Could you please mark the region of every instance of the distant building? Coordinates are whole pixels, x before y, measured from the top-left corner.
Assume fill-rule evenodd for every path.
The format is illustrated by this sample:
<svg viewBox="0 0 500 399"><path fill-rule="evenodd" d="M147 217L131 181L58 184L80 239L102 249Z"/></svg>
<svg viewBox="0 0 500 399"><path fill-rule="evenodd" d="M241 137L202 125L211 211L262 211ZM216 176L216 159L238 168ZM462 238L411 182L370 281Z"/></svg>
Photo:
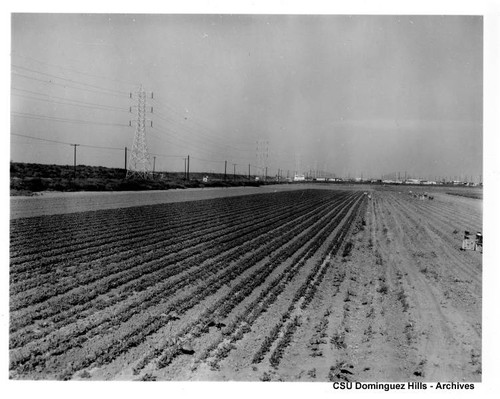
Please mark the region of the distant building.
<svg viewBox="0 0 500 399"><path fill-rule="evenodd" d="M294 179L292 180L297 181L305 181L305 176L302 174L295 174Z"/></svg>

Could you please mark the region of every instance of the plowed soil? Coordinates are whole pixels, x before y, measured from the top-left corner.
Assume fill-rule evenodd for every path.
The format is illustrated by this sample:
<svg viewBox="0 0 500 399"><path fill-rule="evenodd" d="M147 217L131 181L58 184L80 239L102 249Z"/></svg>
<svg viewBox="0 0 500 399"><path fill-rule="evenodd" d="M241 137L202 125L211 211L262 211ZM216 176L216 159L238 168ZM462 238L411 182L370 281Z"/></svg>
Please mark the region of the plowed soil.
<svg viewBox="0 0 500 399"><path fill-rule="evenodd" d="M110 323L129 305L142 302L156 286L124 292L116 288L99 297L103 304L71 324L21 347L11 348L11 378L96 380L261 381L481 381L481 360L482 252L460 250L464 230L482 231L482 200L437 191L432 200L422 200L410 195L408 187L370 187L364 194L357 189L349 193L337 191L333 196L307 194L317 206L303 215L302 228L281 247L297 244L297 251L285 258L278 258L280 249L276 249L225 283L213 293L182 310L164 313L168 303L187 303L195 289L188 286L137 313L122 324ZM94 317L107 321L85 341L85 336L62 347L63 337L77 333L79 324L91 323ZM120 341L131 340L126 331L141 331L141 326L161 318L161 327L121 351ZM269 231L269 238L258 247L263 248L293 230L293 217ZM13 362L30 351L33 359L40 359L38 366L16 366ZM24 328L31 335L50 327L41 320ZM245 292L256 272L265 273L260 286ZM59 345L55 352L37 353L37 344L50 345L51 340ZM242 255L226 268L234 268L260 250ZM217 276L224 278L224 256L220 257L221 270ZM221 311L228 300L236 304L225 312ZM98 358L94 358L97 348L103 348ZM295 193L297 205L301 200L300 193ZM112 302L118 295L124 295L121 300ZM278 193L284 201L288 193ZM204 263L190 267L202 269ZM291 216L284 211L282 218Z"/></svg>
<svg viewBox="0 0 500 399"><path fill-rule="evenodd" d="M251 355L264 338L275 315L271 310L236 347L218 370L211 370L208 366L193 372L189 369L192 359L186 355L179 364L158 374L158 379L205 380L341 381L481 381L481 299L482 253L460 250L463 230L481 231L482 217L482 200L439 194L432 200L419 200L409 195L408 190L380 189L373 193L365 214L366 229L353 234L354 248L348 257L337 256L334 267L330 268L308 312L302 315L305 321L298 329L279 366L275 368L270 365L267 356L258 366L250 363Z"/></svg>

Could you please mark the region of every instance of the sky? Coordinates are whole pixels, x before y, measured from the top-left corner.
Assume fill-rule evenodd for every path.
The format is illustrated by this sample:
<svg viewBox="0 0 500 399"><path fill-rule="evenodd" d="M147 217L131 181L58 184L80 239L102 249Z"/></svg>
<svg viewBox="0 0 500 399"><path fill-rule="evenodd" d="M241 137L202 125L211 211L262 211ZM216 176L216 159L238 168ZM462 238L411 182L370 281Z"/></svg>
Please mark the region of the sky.
<svg viewBox="0 0 500 399"><path fill-rule="evenodd" d="M73 164L74 148L68 144L77 144L77 164L124 167L124 146L131 150L135 131L137 92L142 84L147 96L146 142L157 170L184 170L184 157L190 156L190 170L223 172L227 160L228 172L247 173L249 163L254 172L267 165L269 175L320 170L336 176L387 178L405 175L433 180L444 177L478 181L483 173L483 20L481 16L258 15L154 14L11 14L11 161Z"/></svg>

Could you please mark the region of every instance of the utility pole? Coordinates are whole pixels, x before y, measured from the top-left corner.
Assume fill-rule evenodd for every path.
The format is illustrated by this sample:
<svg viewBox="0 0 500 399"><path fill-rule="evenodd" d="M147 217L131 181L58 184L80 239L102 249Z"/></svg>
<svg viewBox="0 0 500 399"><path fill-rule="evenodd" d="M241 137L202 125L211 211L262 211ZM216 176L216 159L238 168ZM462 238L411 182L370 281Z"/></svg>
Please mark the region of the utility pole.
<svg viewBox="0 0 500 399"><path fill-rule="evenodd" d="M184 158L184 180L187 180L187 158Z"/></svg>
<svg viewBox="0 0 500 399"><path fill-rule="evenodd" d="M125 165L124 170L125 168L125 174L127 171L127 147L125 147Z"/></svg>
<svg viewBox="0 0 500 399"><path fill-rule="evenodd" d="M251 166L249 163L248 168L248 180L252 179L251 178L251 169L250 171Z"/></svg>
<svg viewBox="0 0 500 399"><path fill-rule="evenodd" d="M188 182L190 179L190 175L189 177L190 171L190 157L188 154L187 159L187 178Z"/></svg>
<svg viewBox="0 0 500 399"><path fill-rule="evenodd" d="M267 181L267 169L268 169L266 165L265 170L265 181Z"/></svg>
<svg viewBox="0 0 500 399"><path fill-rule="evenodd" d="M81 145L79 144L69 144L74 147L74 178L76 178L76 147Z"/></svg>
<svg viewBox="0 0 500 399"><path fill-rule="evenodd" d="M258 140L257 143L257 154L256 152L257 160L257 166L261 174L265 167L267 169L268 164L269 152L269 141L265 140Z"/></svg>
<svg viewBox="0 0 500 399"><path fill-rule="evenodd" d="M237 164L233 163L233 181L237 180L236 179L235 174L235 169L236 165Z"/></svg>
<svg viewBox="0 0 500 399"><path fill-rule="evenodd" d="M224 177L224 181L226 181L227 177L227 160L225 160L225 164Z"/></svg>
<svg viewBox="0 0 500 399"><path fill-rule="evenodd" d="M155 164L156 156L153 156L153 172L152 170L153 176L153 180L155 177Z"/></svg>

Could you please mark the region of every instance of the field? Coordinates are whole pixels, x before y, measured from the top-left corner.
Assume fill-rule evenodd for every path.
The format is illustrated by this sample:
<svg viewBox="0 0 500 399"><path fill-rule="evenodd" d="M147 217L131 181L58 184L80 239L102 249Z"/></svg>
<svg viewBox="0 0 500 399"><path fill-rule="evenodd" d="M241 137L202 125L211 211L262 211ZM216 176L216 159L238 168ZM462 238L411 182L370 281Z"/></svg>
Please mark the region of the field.
<svg viewBox="0 0 500 399"><path fill-rule="evenodd" d="M481 380L481 253L459 251L463 230L480 231L482 223L482 200L438 192L433 201L421 201L396 188L360 189L310 189L43 216L11 220L10 309L10 378L21 379L324 381L392 381Z"/></svg>
<svg viewBox="0 0 500 399"><path fill-rule="evenodd" d="M281 184L279 185L265 185L258 187L236 187L214 188L196 188L176 190L161 190L114 192L48 192L35 196L11 196L10 201L10 211L11 219L48 215L130 207L138 206L177 202L196 201L200 200L253 194L295 190L303 187L291 184Z"/></svg>

